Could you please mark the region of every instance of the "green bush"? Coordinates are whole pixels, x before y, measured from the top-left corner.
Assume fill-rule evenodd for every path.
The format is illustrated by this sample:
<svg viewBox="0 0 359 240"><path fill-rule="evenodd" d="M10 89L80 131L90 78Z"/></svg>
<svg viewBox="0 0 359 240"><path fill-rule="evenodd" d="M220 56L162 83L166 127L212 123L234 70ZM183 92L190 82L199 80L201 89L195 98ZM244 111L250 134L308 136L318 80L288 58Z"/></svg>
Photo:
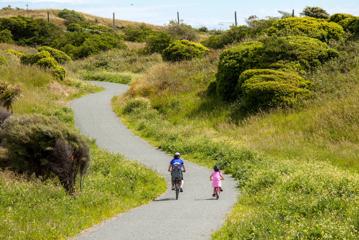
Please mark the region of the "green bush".
<svg viewBox="0 0 359 240"><path fill-rule="evenodd" d="M302 36L287 36L285 37L274 37L264 40L264 46L262 55L263 59L264 65L268 66L268 64L274 63L281 60L288 61L294 61L300 63L304 68L308 69L316 67L325 62L333 58L338 56L338 52L330 47L325 43L313 38Z"/></svg>
<svg viewBox="0 0 359 240"><path fill-rule="evenodd" d="M268 68L294 70L300 72L306 69L311 69L318 66L334 57L338 56L338 52L330 48L327 44L316 39L303 36L288 36L284 37L271 37L266 39L262 42L246 42L233 47L226 50L221 54L218 66L217 79L217 93L222 99L227 101L233 100L239 96L235 86L237 86L239 76L243 71L254 68Z"/></svg>
<svg viewBox="0 0 359 240"><path fill-rule="evenodd" d="M57 26L42 19L34 19L27 17L18 16L16 17L4 18L0 18L0 31L7 29L11 32L13 40L17 43L27 45L33 46L40 45L50 45L54 40L60 36L63 32L60 27Z"/></svg>
<svg viewBox="0 0 359 240"><path fill-rule="evenodd" d="M260 54L263 48L263 43L256 41L252 41L250 42L246 42L226 50L221 54L218 66L218 71L216 76L217 82L217 94L224 100L232 100L236 98L237 94L235 90L240 74L245 70L253 68L259 66L262 62Z"/></svg>
<svg viewBox="0 0 359 240"><path fill-rule="evenodd" d="M61 66L59 64L51 55L48 51L42 51L35 54L23 55L21 58L21 62L22 64L31 65L36 65L49 70L52 72L57 79L62 80L65 78L66 73L65 69Z"/></svg>
<svg viewBox="0 0 359 240"><path fill-rule="evenodd" d="M124 37L126 41L139 42L145 42L148 37L153 33L153 30L145 25L146 24L142 24L139 26L131 27L127 27L123 30L125 35L124 36L126 37Z"/></svg>
<svg viewBox="0 0 359 240"><path fill-rule="evenodd" d="M6 52L7 53L11 55L13 55L17 57L20 57L24 55L24 53L23 52L12 49L7 49Z"/></svg>
<svg viewBox="0 0 359 240"><path fill-rule="evenodd" d="M321 19L327 19L329 18L329 14L323 9L319 7L306 7L301 14L305 16L310 17Z"/></svg>
<svg viewBox="0 0 359 240"><path fill-rule="evenodd" d="M354 16L350 14L340 13L335 13L337 14L333 14L329 19L329 21L337 23L339 23L343 20L349 18L353 18Z"/></svg>
<svg viewBox="0 0 359 240"><path fill-rule="evenodd" d="M58 14L59 17L64 19L66 20L65 22L67 25L75 23L80 23L85 21L85 19L83 15L73 10L63 9Z"/></svg>
<svg viewBox="0 0 359 240"><path fill-rule="evenodd" d="M198 36L196 30L192 28L192 26L182 23L178 24L177 22L171 21L167 27L166 31L172 36L172 38L179 40L183 40L194 41L198 39Z"/></svg>
<svg viewBox="0 0 359 240"><path fill-rule="evenodd" d="M1 31L0 32L0 43L12 43L13 41L13 36L10 30L6 29L5 29Z"/></svg>
<svg viewBox="0 0 359 240"><path fill-rule="evenodd" d="M280 107L285 107L292 106L298 103L301 97L310 96L310 81L305 80L295 72L274 70L270 69L258 69L254 70L248 70L243 72L240 77L237 87L241 95L242 107L248 111L252 111L265 110L269 108Z"/></svg>
<svg viewBox="0 0 359 240"><path fill-rule="evenodd" d="M63 186L69 193L74 193L76 177L79 173L82 177L86 170L90 160L88 146L80 136L69 129L56 119L37 115L14 117L9 118L1 127L0 132L1 145L8 150L7 160L1 162L1 166L17 172L24 173L31 175L33 174L44 179L57 176Z"/></svg>
<svg viewBox="0 0 359 240"><path fill-rule="evenodd" d="M150 108L150 102L148 99L140 97L136 97L138 98L131 99L126 102L126 104L123 109L123 113L128 114L133 112L136 111L148 109Z"/></svg>
<svg viewBox="0 0 359 240"><path fill-rule="evenodd" d="M171 44L163 51L162 56L164 60L169 61L176 61L189 60L194 58L203 57L208 51L208 49L202 45L198 43L193 42L186 40L177 40Z"/></svg>
<svg viewBox="0 0 359 240"><path fill-rule="evenodd" d="M71 57L70 57L65 53L57 49L52 48L47 46L43 46L36 49L40 52L43 51L46 51L50 53L50 54L58 63L63 64L68 62L71 61Z"/></svg>
<svg viewBox="0 0 359 240"><path fill-rule="evenodd" d="M301 35L310 37L318 39L322 41L328 42L331 40L339 40L344 39L345 33L342 27L338 24L334 22L329 22L325 20L321 19L317 19L308 17L290 17L275 21L272 27L268 29L268 34L274 36L297 35Z"/></svg>
<svg viewBox="0 0 359 240"><path fill-rule="evenodd" d="M208 48L219 49L225 47L226 45L242 41L244 39L249 36L250 28L246 26L237 26L239 27L232 26L230 30L223 32L225 33L210 36L210 37L202 42L205 46L210 47Z"/></svg>
<svg viewBox="0 0 359 240"><path fill-rule="evenodd" d="M160 53L170 45L173 40L171 36L168 33L164 32L158 32L151 34L146 40L146 44L145 51L148 53Z"/></svg>

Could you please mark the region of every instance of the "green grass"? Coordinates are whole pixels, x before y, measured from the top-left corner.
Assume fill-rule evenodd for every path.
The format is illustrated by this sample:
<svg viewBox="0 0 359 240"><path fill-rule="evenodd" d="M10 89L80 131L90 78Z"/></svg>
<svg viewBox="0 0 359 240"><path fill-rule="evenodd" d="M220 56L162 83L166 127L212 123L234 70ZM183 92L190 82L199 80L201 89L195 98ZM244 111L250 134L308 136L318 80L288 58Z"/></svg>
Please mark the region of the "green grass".
<svg viewBox="0 0 359 240"><path fill-rule="evenodd" d="M2 223L0 234L0 239L45 239L63 239L77 234L81 231L129 209L148 202L164 191L166 187L163 179L159 178L154 172L148 170L136 163L126 161L123 157L102 151L93 145L91 149L92 162L84 183L83 190L73 197L66 194L61 185L55 181L42 182L36 179L26 179L8 172L0 172L0 219Z"/></svg>
<svg viewBox="0 0 359 240"><path fill-rule="evenodd" d="M126 160L121 156L105 152L92 145L91 150L91 162L89 170L85 178L83 191L77 191L76 196L71 196L66 193L60 183L55 179L43 182L33 177L28 178L0 169L0 239L65 239L78 233L104 220L142 204L149 202L165 190L165 181L155 173L133 162ZM73 126L73 112L67 105L68 101L88 93L99 91L100 89L73 78L68 78L64 81L56 81L51 74L33 66L22 66L16 57L7 55L0 51L7 59L8 65L0 65L0 72L1 80L15 85L19 85L21 89L21 95L14 105L14 114L31 114L35 113L56 117L69 126ZM70 72L69 76L76 76Z"/></svg>
<svg viewBox="0 0 359 240"><path fill-rule="evenodd" d="M239 116L236 103L228 104L207 97L205 91L209 83L213 81L216 70L216 61L210 58L171 65L159 65L153 68L145 75L132 83L130 90L126 97L112 100L116 112L130 128L153 144L168 152L178 151L183 153L185 158L209 167L218 164L237 179L240 187L241 197L223 227L213 235L213 239L356 239L359 233L359 144L357 135L359 128L359 105L356 100L359 96L359 60L358 55L359 45L347 46L347 53L306 76L313 80L316 90L314 97L302 105L290 110L274 110L268 113L261 113L245 118Z"/></svg>
<svg viewBox="0 0 359 240"><path fill-rule="evenodd" d="M94 71L96 72L87 72L83 73L82 77L84 80L95 81L113 82L114 83L126 84L130 83L133 78L136 78L137 75L133 73L128 72L130 73L122 72L120 73L118 72L98 71Z"/></svg>

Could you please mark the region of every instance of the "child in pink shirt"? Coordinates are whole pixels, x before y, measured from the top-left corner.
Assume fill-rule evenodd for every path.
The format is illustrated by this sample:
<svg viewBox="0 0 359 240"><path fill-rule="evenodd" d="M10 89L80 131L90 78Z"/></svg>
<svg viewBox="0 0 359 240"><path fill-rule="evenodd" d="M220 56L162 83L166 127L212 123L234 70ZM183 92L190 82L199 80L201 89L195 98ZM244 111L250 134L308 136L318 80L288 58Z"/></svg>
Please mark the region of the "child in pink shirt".
<svg viewBox="0 0 359 240"><path fill-rule="evenodd" d="M224 180L224 178L220 170L217 166L214 166L213 170L214 170L211 175L210 178L210 179L212 182L213 191L214 191L212 196L214 197L215 195L215 188L218 187L220 188L220 191L223 191L222 188L221 180Z"/></svg>

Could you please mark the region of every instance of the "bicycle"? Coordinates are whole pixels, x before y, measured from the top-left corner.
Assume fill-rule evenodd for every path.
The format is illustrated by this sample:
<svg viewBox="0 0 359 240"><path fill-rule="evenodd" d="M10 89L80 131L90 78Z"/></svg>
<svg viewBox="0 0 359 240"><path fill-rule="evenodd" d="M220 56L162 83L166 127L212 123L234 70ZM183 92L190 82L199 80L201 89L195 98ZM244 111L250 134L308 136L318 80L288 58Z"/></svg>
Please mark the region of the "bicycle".
<svg viewBox="0 0 359 240"><path fill-rule="evenodd" d="M220 187L215 187L214 190L214 195L216 196L214 196L216 199L217 201L219 199L220 189Z"/></svg>
<svg viewBox="0 0 359 240"><path fill-rule="evenodd" d="M179 194L181 187L181 181L183 181L179 178L175 178L174 180L175 194L176 200L178 200Z"/></svg>

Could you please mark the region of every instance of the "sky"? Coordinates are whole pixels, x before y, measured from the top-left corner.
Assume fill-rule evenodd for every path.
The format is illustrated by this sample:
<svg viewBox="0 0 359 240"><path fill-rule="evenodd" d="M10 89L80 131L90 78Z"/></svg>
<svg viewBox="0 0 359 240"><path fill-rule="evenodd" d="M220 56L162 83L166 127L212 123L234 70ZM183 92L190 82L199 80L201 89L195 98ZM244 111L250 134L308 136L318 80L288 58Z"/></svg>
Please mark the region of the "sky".
<svg viewBox="0 0 359 240"><path fill-rule="evenodd" d="M359 15L359 0L245 0L175 0L121 0L117 1L113 0L27 0L0 0L0 8L10 5L14 7L26 8L26 3L32 9L54 8L59 9L67 8L84 12L103 17L112 17L112 12L116 13L117 18L125 20L144 22L159 25L163 25L176 18L177 10L180 14L180 18L183 22L196 27L203 26L211 28L224 29L233 24L234 20L234 11L237 11L238 19L239 23L244 24L247 17L254 15L263 18L269 16L279 16L278 10L290 12L293 8L298 15L306 6L318 6L324 8L331 14L341 12L350 13L355 15Z"/></svg>

